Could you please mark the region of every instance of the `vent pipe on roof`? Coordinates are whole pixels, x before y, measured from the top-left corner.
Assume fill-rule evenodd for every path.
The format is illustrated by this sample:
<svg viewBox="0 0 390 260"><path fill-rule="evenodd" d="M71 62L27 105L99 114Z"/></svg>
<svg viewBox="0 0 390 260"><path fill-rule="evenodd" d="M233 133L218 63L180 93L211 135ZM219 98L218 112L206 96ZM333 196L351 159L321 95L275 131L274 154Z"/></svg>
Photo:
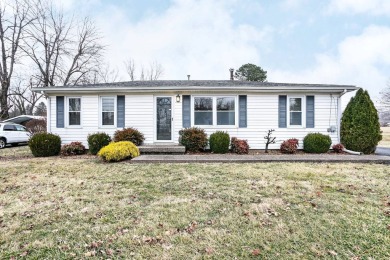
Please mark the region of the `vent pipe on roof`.
<svg viewBox="0 0 390 260"><path fill-rule="evenodd" d="M187 75L188 80L190 80L190 76L192 75Z"/></svg>
<svg viewBox="0 0 390 260"><path fill-rule="evenodd" d="M229 69L230 73L230 80L234 80L233 74L234 70L235 69L231 68Z"/></svg>

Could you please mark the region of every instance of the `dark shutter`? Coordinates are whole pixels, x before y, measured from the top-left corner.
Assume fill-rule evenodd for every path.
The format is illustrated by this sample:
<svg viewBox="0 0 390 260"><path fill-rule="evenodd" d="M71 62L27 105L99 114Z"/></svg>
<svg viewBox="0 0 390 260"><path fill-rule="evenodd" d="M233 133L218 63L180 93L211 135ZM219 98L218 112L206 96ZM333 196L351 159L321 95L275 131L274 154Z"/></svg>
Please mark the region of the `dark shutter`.
<svg viewBox="0 0 390 260"><path fill-rule="evenodd" d="M64 123L65 117L64 112L65 114L64 105L64 96L57 96L56 99L56 127L59 128L64 128Z"/></svg>
<svg viewBox="0 0 390 260"><path fill-rule="evenodd" d="M183 128L187 128L191 127L191 96L189 95L183 95L182 98L182 114Z"/></svg>
<svg viewBox="0 0 390 260"><path fill-rule="evenodd" d="M239 126L240 128L244 128L247 127L247 96L245 95L240 95L239 98Z"/></svg>
<svg viewBox="0 0 390 260"><path fill-rule="evenodd" d="M125 96L117 96L117 126L118 128L122 128L125 127Z"/></svg>
<svg viewBox="0 0 390 260"><path fill-rule="evenodd" d="M314 96L307 96L306 99L306 128L314 128L315 126L315 111L314 113L315 101Z"/></svg>
<svg viewBox="0 0 390 260"><path fill-rule="evenodd" d="M287 96L283 95L280 95L279 98L279 110L278 114L279 128L286 128L287 126Z"/></svg>

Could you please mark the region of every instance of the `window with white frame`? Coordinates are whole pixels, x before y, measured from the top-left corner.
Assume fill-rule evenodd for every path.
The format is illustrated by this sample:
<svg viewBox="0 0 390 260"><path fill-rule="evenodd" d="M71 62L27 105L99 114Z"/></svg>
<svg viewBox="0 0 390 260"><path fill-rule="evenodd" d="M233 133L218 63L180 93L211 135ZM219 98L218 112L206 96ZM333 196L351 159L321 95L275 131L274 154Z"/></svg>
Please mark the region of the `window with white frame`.
<svg viewBox="0 0 390 260"><path fill-rule="evenodd" d="M216 98L217 102L217 125L235 125L235 98L233 97L218 97Z"/></svg>
<svg viewBox="0 0 390 260"><path fill-rule="evenodd" d="M195 97L194 100L194 124L197 125L213 125L213 98L209 97Z"/></svg>
<svg viewBox="0 0 390 260"><path fill-rule="evenodd" d="M115 97L102 97L100 98L101 116L101 126L114 126L115 124L115 108L116 106L115 101Z"/></svg>
<svg viewBox="0 0 390 260"><path fill-rule="evenodd" d="M68 100L68 126L80 126L81 124L81 98L79 97L69 97Z"/></svg>
<svg viewBox="0 0 390 260"><path fill-rule="evenodd" d="M194 115L194 125L205 126L236 126L236 97L228 96L227 97L221 96L217 96L215 97L194 97L194 105L193 109Z"/></svg>
<svg viewBox="0 0 390 260"><path fill-rule="evenodd" d="M289 97L289 125L292 126L301 126L303 125L302 120L303 115L302 111L303 103L303 98L301 97Z"/></svg>

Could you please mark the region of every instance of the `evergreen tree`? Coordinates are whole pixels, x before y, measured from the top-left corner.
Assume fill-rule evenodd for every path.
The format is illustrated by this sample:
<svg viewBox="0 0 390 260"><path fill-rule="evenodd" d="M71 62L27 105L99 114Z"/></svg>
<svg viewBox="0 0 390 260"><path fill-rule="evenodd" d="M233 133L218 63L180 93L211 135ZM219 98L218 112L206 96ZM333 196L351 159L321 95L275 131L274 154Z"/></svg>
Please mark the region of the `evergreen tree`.
<svg viewBox="0 0 390 260"><path fill-rule="evenodd" d="M343 113L341 124L341 142L346 148L350 150L362 152L365 154L369 154L375 152L375 149L378 143L382 138L379 120L377 111L367 91L359 89L355 96L351 98L351 99Z"/></svg>
<svg viewBox="0 0 390 260"><path fill-rule="evenodd" d="M266 81L267 77L267 71L265 71L260 67L256 65L248 63L243 65L235 72L235 76L234 77L239 80L246 81L258 81L262 82Z"/></svg>

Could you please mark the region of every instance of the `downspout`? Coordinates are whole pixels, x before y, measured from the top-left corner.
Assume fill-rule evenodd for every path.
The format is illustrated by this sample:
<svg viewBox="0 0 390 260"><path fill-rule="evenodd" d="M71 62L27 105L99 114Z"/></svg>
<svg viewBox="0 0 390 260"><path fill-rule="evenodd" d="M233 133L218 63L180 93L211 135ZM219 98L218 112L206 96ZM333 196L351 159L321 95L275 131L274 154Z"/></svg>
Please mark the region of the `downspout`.
<svg viewBox="0 0 390 260"><path fill-rule="evenodd" d="M339 95L338 100L337 107L338 105L337 122L338 138L338 143L341 143L341 132L340 134L341 126L341 118L342 114L341 107L341 97L348 92L347 91L345 88L342 93Z"/></svg>
<svg viewBox="0 0 390 260"><path fill-rule="evenodd" d="M42 91L43 93L46 97L47 114L47 118L46 122L47 126L47 132L50 133L51 133L51 97L47 95Z"/></svg>
<svg viewBox="0 0 390 260"><path fill-rule="evenodd" d="M364 153L360 152L352 151L344 148L342 151L349 154L356 155L361 155Z"/></svg>

